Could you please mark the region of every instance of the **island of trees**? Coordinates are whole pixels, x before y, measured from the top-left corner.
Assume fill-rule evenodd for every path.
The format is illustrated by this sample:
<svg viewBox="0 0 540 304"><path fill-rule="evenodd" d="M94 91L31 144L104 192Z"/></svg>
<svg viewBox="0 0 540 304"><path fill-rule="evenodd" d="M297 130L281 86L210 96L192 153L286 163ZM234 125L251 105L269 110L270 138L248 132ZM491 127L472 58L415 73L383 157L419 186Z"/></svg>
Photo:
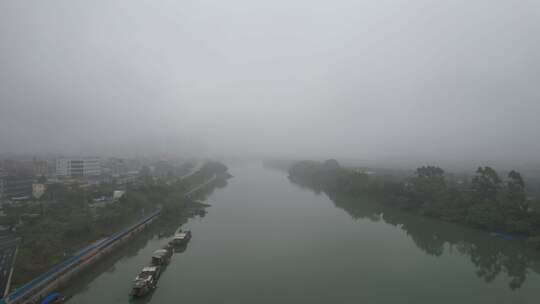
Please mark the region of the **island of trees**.
<svg viewBox="0 0 540 304"><path fill-rule="evenodd" d="M456 222L480 229L495 233L506 238L525 237L534 248L540 249L540 200L532 198L527 198L524 180L519 172L511 171L503 179L491 166L479 167L471 180L458 183L449 183L442 168L435 166L419 167L411 177L401 180L370 175L360 171L342 167L335 159L324 162L303 161L296 163L289 168L289 178L296 183L320 191L324 191L331 196L370 197L387 207L397 208L422 215L450 222ZM363 202L359 199L358 204Z"/></svg>

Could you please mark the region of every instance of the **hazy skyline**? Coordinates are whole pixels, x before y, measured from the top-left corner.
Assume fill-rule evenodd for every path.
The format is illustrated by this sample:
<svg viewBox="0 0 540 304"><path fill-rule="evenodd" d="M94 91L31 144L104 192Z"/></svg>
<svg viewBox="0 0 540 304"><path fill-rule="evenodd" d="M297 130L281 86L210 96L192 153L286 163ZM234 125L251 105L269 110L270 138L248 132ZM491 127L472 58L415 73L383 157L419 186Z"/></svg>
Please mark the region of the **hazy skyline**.
<svg viewBox="0 0 540 304"><path fill-rule="evenodd" d="M334 157L366 159L527 162L540 164L540 118L540 1L479 1L232 1L4 1L0 2L0 153L128 154L178 154L206 156L277 156Z"/></svg>

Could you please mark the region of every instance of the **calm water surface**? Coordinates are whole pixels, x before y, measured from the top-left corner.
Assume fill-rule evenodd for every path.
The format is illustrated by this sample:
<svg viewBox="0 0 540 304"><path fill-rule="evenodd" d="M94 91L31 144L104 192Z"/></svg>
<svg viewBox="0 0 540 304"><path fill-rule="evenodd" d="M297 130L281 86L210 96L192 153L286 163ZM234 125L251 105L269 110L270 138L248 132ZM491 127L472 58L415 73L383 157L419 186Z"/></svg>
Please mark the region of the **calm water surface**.
<svg viewBox="0 0 540 304"><path fill-rule="evenodd" d="M147 298L136 303L399 303L540 303L539 255L523 248L520 241L504 241L480 232L449 224L382 209L379 205L369 201L331 200L324 194L317 194L291 183L284 172L264 168L257 164L230 168L234 177L225 188L216 190L207 200L211 205L205 218L191 219L185 226L192 230L193 238L185 252L176 253L160 279L157 289ZM141 268L148 262L153 251L166 243L168 238L158 239L157 234L163 227L153 227L73 283L65 293L73 295L69 304L130 303L129 293L133 279Z"/></svg>

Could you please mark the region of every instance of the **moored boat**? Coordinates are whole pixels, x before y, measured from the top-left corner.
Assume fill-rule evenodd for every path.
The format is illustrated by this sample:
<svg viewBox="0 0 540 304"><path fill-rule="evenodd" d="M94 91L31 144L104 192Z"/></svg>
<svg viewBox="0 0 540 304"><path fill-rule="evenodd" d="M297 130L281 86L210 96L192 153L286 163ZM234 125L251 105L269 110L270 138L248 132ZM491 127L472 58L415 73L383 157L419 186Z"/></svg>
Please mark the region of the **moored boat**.
<svg viewBox="0 0 540 304"><path fill-rule="evenodd" d="M176 245L185 245L191 239L192 235L190 230L187 230L187 231L176 233L171 243L171 244Z"/></svg>
<svg viewBox="0 0 540 304"><path fill-rule="evenodd" d="M158 279L160 275L160 266L148 266L144 267L134 280L132 291L132 295L135 297L140 297L145 295L152 291L156 287Z"/></svg>
<svg viewBox="0 0 540 304"><path fill-rule="evenodd" d="M165 247L162 249L157 250L153 253L152 260L152 265L155 266L162 266L167 265L170 261L173 252L171 247Z"/></svg>

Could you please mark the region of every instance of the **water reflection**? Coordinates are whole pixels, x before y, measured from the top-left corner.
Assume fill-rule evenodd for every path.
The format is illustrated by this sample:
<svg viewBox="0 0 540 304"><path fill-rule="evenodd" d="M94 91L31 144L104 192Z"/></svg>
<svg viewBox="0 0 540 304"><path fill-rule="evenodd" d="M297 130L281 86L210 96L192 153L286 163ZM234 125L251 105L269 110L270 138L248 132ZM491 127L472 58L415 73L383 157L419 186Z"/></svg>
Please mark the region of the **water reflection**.
<svg viewBox="0 0 540 304"><path fill-rule="evenodd" d="M182 253L186 251L188 246L188 244L181 244L183 245L178 245L174 246L174 252L177 253Z"/></svg>
<svg viewBox="0 0 540 304"><path fill-rule="evenodd" d="M370 197L356 198L342 197L335 195L328 195L337 208L343 209L354 219L367 219L374 222L383 222L400 228L408 234L416 246L428 254L439 257L445 254L457 253L468 257L475 267L476 275L487 282L491 282L501 274L506 275L510 280L508 284L510 289L515 290L522 286L530 272L540 273L540 253L528 247L524 240L505 240L491 236L485 232L468 228L462 225L450 223L423 217L391 207L386 207ZM316 193L321 193L321 189L309 189ZM305 189L309 187L297 184Z"/></svg>

